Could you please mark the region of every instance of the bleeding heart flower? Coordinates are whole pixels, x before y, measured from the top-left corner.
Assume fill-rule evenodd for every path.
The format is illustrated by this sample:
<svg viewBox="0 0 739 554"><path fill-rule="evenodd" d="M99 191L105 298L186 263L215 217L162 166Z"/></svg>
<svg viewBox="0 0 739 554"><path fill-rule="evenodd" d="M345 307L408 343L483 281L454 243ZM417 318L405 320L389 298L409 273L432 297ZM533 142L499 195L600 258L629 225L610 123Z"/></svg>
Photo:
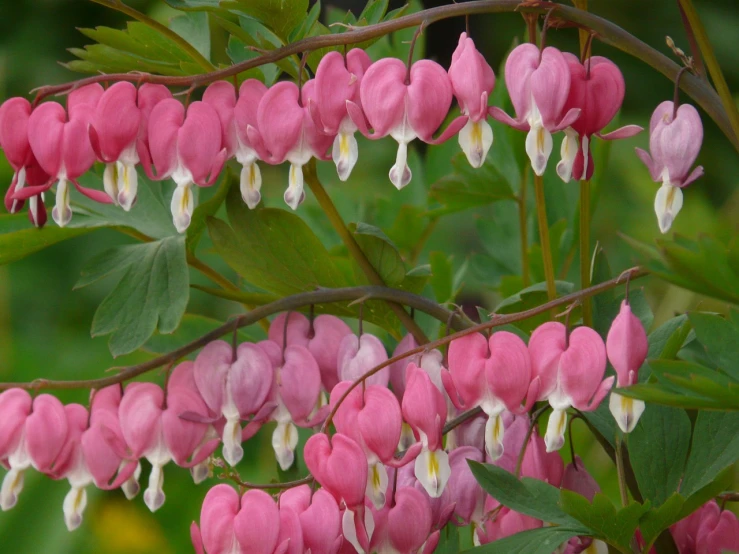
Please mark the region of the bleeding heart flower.
<svg viewBox="0 0 739 554"><path fill-rule="evenodd" d="M307 485L301 485L287 490L280 495L279 500L280 511L287 509L291 510L298 515L302 533L303 544L305 551L309 551L313 554L335 554L343 540L341 533L341 516L338 505L333 496L324 489L320 489L311 495L311 488Z"/></svg>
<svg viewBox="0 0 739 554"><path fill-rule="evenodd" d="M342 320L337 317L325 314L319 315L311 322L304 316L298 312L289 312L289 322L285 330L286 314L280 314L271 322L268 335L270 340L283 347L283 336L286 332L288 345L294 344L308 348L318 364L321 374L321 379L324 390L329 393L339 381L338 370L338 362L339 346L345 336L352 334L350 327Z"/></svg>
<svg viewBox="0 0 739 554"><path fill-rule="evenodd" d="M338 503L346 507L342 520L342 529L345 540L349 541L359 553L363 553L369 550L369 538L372 534L374 523L371 512L365 509L364 503L368 474L367 460L361 446L350 438L340 433L335 434L331 439L323 432L310 437L306 443L304 451L304 457L307 468L325 490L332 494Z"/></svg>
<svg viewBox="0 0 739 554"><path fill-rule="evenodd" d="M265 403L272 388L274 379L272 362L259 346L249 343L240 343L235 353L229 344L223 341L211 341L197 356L194 366L194 378L199 392L209 409L219 417L222 415L227 421L223 430L223 457L230 465L235 466L243 457L241 420L254 416L254 423L258 425L266 419L276 406L272 403L265 407Z"/></svg>
<svg viewBox="0 0 739 554"><path fill-rule="evenodd" d="M655 197L655 211L657 215L660 232L665 233L669 230L674 219L682 207L683 199L682 189L703 175L703 167L699 166L689 171L695 161L702 145L703 129L699 113L692 105L684 104L676 108L672 101L664 101L656 108L650 120L650 147L651 155L638 147L635 152L647 167L653 180L662 184Z"/></svg>
<svg viewBox="0 0 739 554"><path fill-rule="evenodd" d="M736 515L729 510L721 510L715 499L710 501L684 519L670 527L670 531L681 554L721 554L727 551L735 551L739 545L739 521Z"/></svg>
<svg viewBox="0 0 739 554"><path fill-rule="evenodd" d="M273 86L262 96L257 112L257 127L248 126L247 130L249 139L261 158L271 164L279 164L287 160L290 164L288 187L284 195L285 202L295 211L304 198L303 166L312 158L327 159L326 152L333 141L333 137L322 134L316 126L310 114L309 104L315 97L315 80L308 80L300 90L294 82L282 81Z"/></svg>
<svg viewBox="0 0 739 554"><path fill-rule="evenodd" d="M370 545L371 551L380 554L414 554L419 552L430 537L432 520L431 511L427 497L413 487L397 487L392 503L388 503L383 509L373 510L373 518L375 522L375 527ZM437 535L433 546L424 548L423 552L433 552L438 539Z"/></svg>
<svg viewBox="0 0 739 554"><path fill-rule="evenodd" d="M625 92L625 85L622 73L616 65L606 58L598 56L589 57L584 64L572 53L563 53L571 73L571 85L564 111L576 108L581 110L580 117L566 129L561 148L562 159L557 166L557 173L566 183L572 178L579 180L592 178L594 167L590 146L593 134L604 140L611 140L632 137L643 130L640 126L629 125L605 134L600 133L611 121L621 107Z"/></svg>
<svg viewBox="0 0 739 554"><path fill-rule="evenodd" d="M27 185L37 187L47 184L50 178L39 165L33 154L28 137L28 123L32 110L31 104L24 98L17 97L6 100L0 107L0 146L3 150L8 161L14 171L13 178L5 196L5 207L11 213L15 213L23 207L24 201L15 198L16 192L20 191ZM30 196L28 215L31 221L36 227L43 227L47 217L42 195Z"/></svg>
<svg viewBox="0 0 739 554"><path fill-rule="evenodd" d="M339 346L338 357L338 370L340 381L354 381L360 378L367 372L388 359L387 353L383 344L375 335L364 333L359 336L353 334L347 335L343 338ZM389 381L389 368L384 368L365 380L365 385L379 385L386 387Z"/></svg>
<svg viewBox="0 0 739 554"><path fill-rule="evenodd" d="M362 134L372 139L378 139L389 135L399 143L396 162L389 171L390 180L399 190L410 182L412 174L407 162L407 144L418 137L426 143L437 144L445 141L458 132L466 123L468 117L462 116L454 120L438 138L434 139L433 135L445 119L452 102L452 87L447 72L438 64L430 60L419 60L408 69L405 63L395 58L386 58L373 63L364 75L360 88L361 108L354 102L346 101L349 115ZM374 131L370 135L364 116Z"/></svg>
<svg viewBox="0 0 739 554"><path fill-rule="evenodd" d="M505 66L505 81L517 118L513 119L498 107L492 107L489 112L492 117L516 129L529 132L526 139L526 151L530 159L535 173L539 176L543 175L553 146L551 133L564 129L574 123L580 115L580 108L573 108L566 112L564 111L570 88L570 71L566 60L560 51L552 47L547 47L541 52L534 44L526 43L518 46L509 54Z"/></svg>
<svg viewBox="0 0 739 554"><path fill-rule="evenodd" d="M200 186L211 186L215 181L222 168L227 156L227 149L222 146L222 134L220 120L216 111L211 105L198 101L191 103L187 109L175 99L166 99L156 104L151 112L148 134L151 159L158 175L152 174L150 160L143 161L143 166L150 179L161 180L171 177L177 185L171 201L171 207L174 224L178 232L183 233L189 226L194 208L193 184Z"/></svg>
<svg viewBox="0 0 739 554"><path fill-rule="evenodd" d="M488 98L495 85L495 76L493 71L482 55L476 48L472 39L463 32L460 36L457 48L452 55L452 60L448 73L454 94L459 104L462 114L468 116L468 121L459 133L459 143L471 166L475 168L481 167L493 142L493 134L492 129L486 120L488 113Z"/></svg>
<svg viewBox="0 0 739 554"><path fill-rule="evenodd" d="M648 337L640 320L634 315L628 302L624 300L621 304L619 314L614 320L608 333L606 341L606 349L608 357L617 374L617 383L619 387L627 387L636 383L639 369L646 359L648 348ZM609 408L620 428L625 433L629 433L634 429L645 408L645 403L640 400L629 398L612 392L610 396Z"/></svg>
<svg viewBox="0 0 739 554"><path fill-rule="evenodd" d="M84 86L68 95L68 105L69 119L63 107L55 102L43 103L32 112L28 121L28 141L35 156L42 170L52 177L47 184L36 186L28 186L14 193L15 199L24 199L39 195L57 182L56 204L52 212L52 219L61 227L68 224L72 216L69 185L70 180L79 192L100 203L111 203L110 198L104 192L79 186L77 179L92 167L95 157L88 135L88 128L97 103L103 91L99 84Z"/></svg>
<svg viewBox="0 0 739 554"><path fill-rule="evenodd" d="M354 135L358 127L352 120L347 111L347 101L352 102L361 108L360 87L363 76L372 63L365 50L356 48L349 51L345 58L338 52L330 52L323 57L316 70L315 101L310 101L311 114L318 129L325 134L334 137L332 155L339 177L343 181L347 180L358 158L358 146Z"/></svg>
<svg viewBox="0 0 739 554"><path fill-rule="evenodd" d="M501 416L506 411L521 414L530 410L537 397L541 380L531 377L531 362L527 346L517 335L504 331L492 334L488 340L480 333L471 334L452 341L449 348L449 372L442 372L447 392L457 408L465 410L479 405L488 417L485 432L485 448L493 462L503 455L504 424ZM528 399L523 406L524 398Z"/></svg>
<svg viewBox="0 0 739 554"><path fill-rule="evenodd" d="M27 391L16 388L12 388L0 393L0 420L4 423L0 427L0 464L9 470L3 480L0 490L0 509L7 511L16 505L18 496L22 490L24 471L31 463L26 446L26 421L32 410L33 400Z"/></svg>
<svg viewBox="0 0 739 554"><path fill-rule="evenodd" d="M580 327L569 333L563 324L556 322L546 322L534 331L529 342L533 374L541 379L540 400L548 400L553 410L550 416L546 436L547 451L551 452L562 447L567 418L566 409L572 406L582 411L594 411L609 391L614 381L613 376L603 380L606 367L606 350L602 339L592 328Z"/></svg>
<svg viewBox="0 0 739 554"><path fill-rule="evenodd" d="M402 411L404 419L411 427L422 445L422 450L415 462L415 475L432 498L438 498L442 493L451 473L447 452L443 450L442 439L443 427L446 421L447 411L446 403L442 394L432 382L428 375L413 364L407 366L406 389L402 402Z"/></svg>

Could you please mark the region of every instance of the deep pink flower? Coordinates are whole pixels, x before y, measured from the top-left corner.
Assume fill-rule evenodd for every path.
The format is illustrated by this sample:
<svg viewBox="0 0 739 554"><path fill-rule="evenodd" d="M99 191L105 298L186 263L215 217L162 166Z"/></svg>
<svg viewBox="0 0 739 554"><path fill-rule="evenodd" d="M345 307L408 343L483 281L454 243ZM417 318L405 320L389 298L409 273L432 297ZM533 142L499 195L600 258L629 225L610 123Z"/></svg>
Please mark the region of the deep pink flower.
<svg viewBox="0 0 739 554"><path fill-rule="evenodd" d="M505 66L505 81L517 118L513 119L498 107L492 107L489 113L492 117L514 128L529 132L526 139L526 151L530 159L535 173L540 176L544 173L553 145L551 133L564 129L572 124L580 115L580 108L573 108L566 112L564 110L570 88L570 71L566 60L560 51L552 47L546 47L541 53L535 44L525 43L516 47L508 56Z"/></svg>
<svg viewBox="0 0 739 554"><path fill-rule="evenodd" d="M242 197L249 208L253 209L257 206L261 199L260 191L262 182L260 169L256 162L259 158L249 139L247 130L249 126L257 128L257 109L260 101L267 91L267 87L261 82L255 79L248 79L242 83L239 90L238 99L233 85L227 81L218 81L211 84L206 90L203 96L203 101L212 105L218 114L220 119L223 133L222 139L227 151L227 157L235 157L242 166L240 181L240 186Z"/></svg>
<svg viewBox="0 0 739 554"><path fill-rule="evenodd" d="M33 400L27 391L16 388L12 388L0 393L0 419L3 423L0 427L0 465L9 470L4 477L0 491L0 509L5 512L15 506L18 497L23 487L23 471L31 465L25 442L25 425L32 408Z"/></svg>
<svg viewBox="0 0 739 554"><path fill-rule="evenodd" d="M232 346L223 341L212 341L201 350L194 363L194 378L199 392L210 410L218 417L222 416L227 420L223 432L223 457L232 466L236 465L243 457L241 421L255 415L254 422L261 422L267 418L276 405L270 404L264 411L265 403L272 388L274 379L272 362L260 347L250 343L241 343L234 354Z"/></svg>
<svg viewBox="0 0 739 554"><path fill-rule="evenodd" d="M493 142L493 134L492 129L486 120L488 113L488 98L495 85L495 76L493 70L476 47L472 39L463 32L460 36L457 48L452 55L452 61L448 72L454 95L457 99L461 112L469 118L464 127L460 130L458 139L460 145L472 167L477 168L481 167Z"/></svg>
<svg viewBox="0 0 739 554"><path fill-rule="evenodd" d="M285 471L294 463L294 451L298 442L298 435L296 425L303 427L311 427L322 422L328 412L328 406L317 408L321 388L320 371L317 363L311 353L304 346L292 345L282 349L273 341L268 340L259 342L258 346L263 349L273 364L274 380L269 400L275 407L270 416L278 424L272 435L272 445L278 462Z"/></svg>
<svg viewBox="0 0 739 554"><path fill-rule="evenodd" d="M478 529L477 534L477 539L480 544L487 544L521 532L542 527L543 525L542 521L526 515L516 512L505 506L500 507L499 503L491 497L487 497L485 508L486 512L491 512L495 509L495 515L486 521L483 527Z"/></svg>
<svg viewBox="0 0 739 554"><path fill-rule="evenodd" d="M321 380L324 390L329 393L339 381L338 370L338 359L339 347L344 337L352 333L351 328L342 320L337 317L325 314L319 315L311 322L305 316L298 312L290 312L287 330L285 330L286 314L280 314L271 322L269 330L269 339L283 348L283 335L287 332L287 345L298 345L307 348L311 353L318 364L321 374Z"/></svg>
<svg viewBox="0 0 739 554"><path fill-rule="evenodd" d="M249 126L247 130L249 139L261 158L271 164L279 164L287 160L290 164L288 187L284 195L285 202L295 211L304 198L303 166L312 158L327 159L326 152L333 141L333 137L322 134L316 126L310 114L309 106L311 99L315 98L315 80L308 80L300 90L294 82L283 81L274 85L262 96L257 112L257 128Z"/></svg>
<svg viewBox="0 0 739 554"><path fill-rule="evenodd" d="M414 364L409 364L407 368L406 389L402 402L402 412L405 419L422 445L422 450L415 462L415 476L433 499L441 496L451 471L447 454L442 447L442 433L447 414L446 403L442 394L432 382L429 376Z"/></svg>
<svg viewBox="0 0 739 554"><path fill-rule="evenodd" d="M339 177L343 182L347 180L358 158L358 146L354 135L358 127L352 120L347 111L347 100L361 107L360 87L363 76L372 63L365 50L354 48L347 53L345 58L338 52L330 52L323 57L316 70L315 100L310 101L311 114L319 131L334 138L332 149L332 158L336 166Z"/></svg>
<svg viewBox="0 0 739 554"><path fill-rule="evenodd" d="M591 411L597 408L612 386L614 377L603 379L606 367L606 350L602 339L593 329L586 327L578 327L569 334L565 326L557 322L546 322L534 331L529 342L529 349L531 356L533 375L541 379L541 386L539 390L539 400L548 400L554 411L550 416L546 436L547 451L557 450L563 446L567 418L566 409L572 406L582 411Z"/></svg>
<svg viewBox="0 0 739 554"><path fill-rule="evenodd" d="M648 348L648 337L640 320L634 315L628 303L625 299L621 304L619 314L614 320L608 333L606 341L606 349L608 358L617 373L617 383L619 387L627 387L636 383L639 369L646 359ZM609 408L619 426L624 433L629 433L634 429L645 408L645 403L640 400L629 398L612 392L610 396Z"/></svg>
<svg viewBox="0 0 739 554"><path fill-rule="evenodd" d="M390 135L399 143L396 161L389 173L390 180L399 190L410 182L412 175L407 163L407 144L416 138L431 144L438 144L445 141L459 131L468 119L464 116L455 119L439 137L434 140L433 135L447 116L452 100L452 87L447 72L438 64L430 60L421 60L414 63L408 72L405 62L394 58L386 58L373 63L365 73L360 87L361 107L350 101L346 101L349 114L361 133L372 139L377 139ZM374 131L370 134L364 116Z"/></svg>
<svg viewBox="0 0 739 554"><path fill-rule="evenodd" d="M625 92L625 83L621 72L615 64L606 58L598 56L589 57L583 65L575 54L563 53L571 73L571 85L564 111L578 107L581 111L580 117L566 129L561 148L562 159L557 166L557 173L566 183L572 178L579 180L592 178L594 167L590 146L593 134L604 140L611 140L632 137L643 130L640 126L632 125L623 127L606 134L600 132L609 124L621 107Z"/></svg>
<svg viewBox="0 0 739 554"><path fill-rule="evenodd" d="M489 339L478 333L467 335L451 342L449 349L449 371L442 374L448 394L457 407L468 409L479 405L488 416L485 433L486 450L493 462L503 454L504 425L501 416L505 410L515 413L523 413L529 411L537 397L541 380L531 377L531 362L527 346L517 335L504 331L491 334Z"/></svg>
<svg viewBox="0 0 739 554"><path fill-rule="evenodd" d="M728 510L721 510L715 500L711 500L686 518L671 526L670 530L680 554L721 554L726 551L736 551L739 547L739 521L734 513Z"/></svg>
<svg viewBox="0 0 739 554"><path fill-rule="evenodd" d="M21 190L27 185L34 187L45 185L50 179L49 175L44 172L33 154L28 137L28 123L32 110L31 104L24 98L17 97L6 100L0 107L0 146L3 150L8 161L14 171L13 177L5 197L5 207L11 213L15 213L23 207L24 200L15 198L15 193ZM36 227L43 227L46 221L46 211L41 194L30 197L28 214L31 221Z"/></svg>
<svg viewBox="0 0 739 554"><path fill-rule="evenodd" d="M427 497L413 487L404 486L396 489L392 503L388 503L384 508L373 511L375 526L371 539L371 551L381 553L414 554L419 552L429 538L431 531L432 517ZM433 548L424 550L424 552L432 552Z"/></svg>
<svg viewBox="0 0 739 554"><path fill-rule="evenodd" d="M349 541L360 553L369 551L369 536L374 525L371 513L365 509L364 503L368 472L367 460L361 446L345 435L338 433L329 438L326 434L320 433L310 437L305 445L304 457L307 468L325 490L332 494L338 503L346 506L342 518L342 530L345 540Z"/></svg>
<svg viewBox="0 0 739 554"><path fill-rule="evenodd" d="M148 131L149 147L153 164L157 175L152 174L150 160L142 160L144 168L150 178L157 180L161 180L171 177L177 185L171 203L174 224L179 233L184 232L189 225L194 207L193 184L200 186L212 186L226 161L227 151L222 144L221 124L217 113L211 105L198 101L191 103L187 109L175 99L166 99L156 104L151 112Z"/></svg>
<svg viewBox="0 0 739 554"><path fill-rule="evenodd" d="M14 193L15 199L24 199L41 194L57 182L56 204L51 214L55 222L62 227L68 224L72 216L70 201L69 180L82 193L97 202L110 203L110 199L104 192L79 186L77 179L92 167L95 157L88 135L88 127L99 99L103 91L99 84L85 86L70 93L67 101L69 116L62 106L55 102L44 103L32 111L28 121L28 139L34 155L43 171L52 177L47 184L36 186L29 186Z"/></svg>
<svg viewBox="0 0 739 554"><path fill-rule="evenodd" d="M672 101L665 101L658 105L650 119L650 154L639 148L635 149L637 154L647 167L653 180L662 184L655 197L655 210L661 232L666 234L682 206L683 198L682 189L703 175L703 167L699 166L689 171L695 161L702 145L703 135L703 128L699 113L693 106L686 104L679 105L675 114L675 107Z"/></svg>

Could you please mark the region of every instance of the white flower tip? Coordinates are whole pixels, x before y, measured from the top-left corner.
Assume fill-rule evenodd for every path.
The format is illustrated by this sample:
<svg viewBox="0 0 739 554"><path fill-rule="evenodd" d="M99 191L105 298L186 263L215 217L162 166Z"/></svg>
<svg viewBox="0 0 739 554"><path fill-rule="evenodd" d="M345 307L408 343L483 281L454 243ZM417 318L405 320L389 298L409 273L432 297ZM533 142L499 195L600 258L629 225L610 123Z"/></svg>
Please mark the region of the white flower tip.
<svg viewBox="0 0 739 554"><path fill-rule="evenodd" d="M137 496L140 490L140 486L136 478L132 477L123 484L121 488L124 494L128 500L131 500Z"/></svg>
<svg viewBox="0 0 739 554"><path fill-rule="evenodd" d="M82 521L82 516L87 504L87 497L85 488L73 488L66 494L63 504L63 508L65 523L69 531L73 531L81 525Z"/></svg>
<svg viewBox="0 0 739 554"><path fill-rule="evenodd" d="M526 150L531 162L533 170L538 177L544 174L548 160L553 148L553 143L551 133L542 126L533 126L527 135L525 144Z"/></svg>
<svg viewBox="0 0 739 554"><path fill-rule="evenodd" d="M334 139L332 150L332 157L336 166L338 175L341 181L346 181L349 177L358 159L358 145L353 133L352 134L340 132Z"/></svg>
<svg viewBox="0 0 739 554"><path fill-rule="evenodd" d="M60 179L57 185L56 198L56 204L52 211L52 217L59 227L64 227L71 221L72 213L70 202L69 186L66 179Z"/></svg>
<svg viewBox="0 0 739 554"><path fill-rule="evenodd" d="M623 396L616 393L611 393L609 401L609 408L615 420L622 432L629 433L633 431L645 409L645 404L643 401Z"/></svg>
<svg viewBox="0 0 739 554"><path fill-rule="evenodd" d="M3 511L7 511L13 508L17 503L18 497L23 488L24 482L24 472L15 468L11 468L5 476L0 489L0 508Z"/></svg>
<svg viewBox="0 0 739 554"><path fill-rule="evenodd" d="M552 452L560 450L564 444L564 436L567 420L567 415L566 411L555 408L549 418L547 429L545 436L546 452Z"/></svg>
<svg viewBox="0 0 739 554"><path fill-rule="evenodd" d="M397 165L393 165L389 173L389 177L394 186L399 190L403 188L408 184L409 184L412 178L412 173L409 167L405 164L400 170Z"/></svg>
<svg viewBox="0 0 739 554"><path fill-rule="evenodd" d="M241 434L242 432L238 417L238 414L235 419L228 418L224 428L222 437L223 445L222 451L224 459L232 467L237 465L243 457L244 451L241 442Z"/></svg>
<svg viewBox="0 0 739 554"><path fill-rule="evenodd" d="M179 233L184 233L190 224L194 207L194 199L190 184L182 186L178 185L173 195L171 203L171 210L173 217L173 222L176 229Z"/></svg>
<svg viewBox="0 0 739 554"><path fill-rule="evenodd" d="M287 471L294 463L294 452L298 442L298 436L297 429L292 422L280 422L274 430L272 438L272 444L278 463L283 471Z"/></svg>
<svg viewBox="0 0 739 554"><path fill-rule="evenodd" d="M460 131L458 137L459 144L466 156L468 161L473 168L479 168L483 165L489 150L493 142L493 132L491 127L484 119L479 121L473 121L470 119Z"/></svg>
<svg viewBox="0 0 739 554"><path fill-rule="evenodd" d="M365 554L365 550L362 547L358 539L356 525L353 511L347 508L342 515L342 532L344 539L350 543L354 547L358 554ZM366 510L365 513L371 513L370 510Z"/></svg>
<svg viewBox="0 0 739 554"><path fill-rule="evenodd" d="M438 498L440 497L451 474L451 470L448 459L448 454L442 449L431 451L424 448L420 455L415 459L415 476L422 485L431 498Z"/></svg>
<svg viewBox="0 0 739 554"><path fill-rule="evenodd" d="M118 171L118 188L117 203L128 213L135 202L138 188L138 176L134 166L126 164L121 164Z"/></svg>
<svg viewBox="0 0 739 554"><path fill-rule="evenodd" d="M388 486L388 477L386 469L382 463L376 463L370 465L369 469L367 486L366 491L367 496L371 499L376 509L381 509L385 506L386 497L385 492Z"/></svg>
<svg viewBox="0 0 739 554"><path fill-rule="evenodd" d="M260 192L262 181L260 168L257 164L252 162L244 165L241 172L240 179L240 188L243 200L251 210L258 205L261 200L261 196Z"/></svg>
<svg viewBox="0 0 739 554"><path fill-rule="evenodd" d="M210 468L208 459L205 461L200 463L191 468L190 471L194 484L198 485L207 479L211 474Z"/></svg>
<svg viewBox="0 0 739 554"><path fill-rule="evenodd" d="M503 442L504 428L502 419L499 414L498 416L489 417L486 423L485 432L485 441L486 451L492 462L501 458L504 452Z"/></svg>
<svg viewBox="0 0 739 554"><path fill-rule="evenodd" d="M294 164L291 164L289 172L289 184L287 189L284 194L284 201L291 209L296 210L298 206L302 203L305 197L304 190L304 183L302 167Z"/></svg>
<svg viewBox="0 0 739 554"><path fill-rule="evenodd" d="M162 506L165 500L165 495L163 491L163 485L164 477L161 465L153 464L149 479L148 486L144 493L144 501L151 512L154 512Z"/></svg>
<svg viewBox="0 0 739 554"><path fill-rule="evenodd" d="M666 182L658 189L655 199L655 210L657 217L660 230L663 234L668 232L673 222L683 205L683 194L681 189Z"/></svg>
<svg viewBox="0 0 739 554"><path fill-rule="evenodd" d="M105 165L103 176L103 180L104 190L112 200L114 204L118 205L118 197L119 193L118 188L118 179L117 164L114 162Z"/></svg>

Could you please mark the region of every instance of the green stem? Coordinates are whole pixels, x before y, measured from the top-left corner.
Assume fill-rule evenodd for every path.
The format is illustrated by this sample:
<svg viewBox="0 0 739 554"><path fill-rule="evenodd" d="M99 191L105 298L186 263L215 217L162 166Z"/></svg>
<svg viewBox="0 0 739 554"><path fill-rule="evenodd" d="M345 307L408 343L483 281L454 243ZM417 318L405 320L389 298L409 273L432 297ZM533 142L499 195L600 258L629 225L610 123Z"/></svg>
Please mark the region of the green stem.
<svg viewBox="0 0 739 554"><path fill-rule="evenodd" d="M304 178L327 217L354 259L371 284L378 286L385 286L383 279L377 272L347 227L338 211L317 176L315 160L313 159L304 166ZM402 306L388 301L388 305L398 318L402 324L414 337L419 344L424 344L429 342L428 338L420 327Z"/></svg>
<svg viewBox="0 0 739 554"><path fill-rule="evenodd" d="M521 251L522 271L522 279L524 288L528 287L530 283L530 275L528 249L528 236L527 213L527 195L529 167L527 163L524 168L518 200Z"/></svg>
<svg viewBox="0 0 739 554"><path fill-rule="evenodd" d="M617 435L615 439L615 457L620 496L622 505L624 507L628 505L628 494L625 469L624 464L624 455L621 436Z"/></svg>
<svg viewBox="0 0 739 554"><path fill-rule="evenodd" d="M556 291L553 262L552 258L549 234L549 228L547 219L545 199L543 181L543 177L535 175L534 180L537 209L537 214L541 248L548 298L550 301L556 299Z"/></svg>
<svg viewBox="0 0 739 554"><path fill-rule="evenodd" d="M409 263L412 267L416 265L426 243L430 237L438 222L439 217L433 216L430 219L417 243L409 254Z"/></svg>
<svg viewBox="0 0 739 554"><path fill-rule="evenodd" d="M590 180L580 180L580 215L579 219L580 227L579 239L580 245L580 266L581 288L588 288L590 285L590 227L591 223L590 202ZM582 306L583 323L587 326L592 326L593 322L592 317L592 310L590 298L584 298Z"/></svg>
<svg viewBox="0 0 739 554"><path fill-rule="evenodd" d="M691 0L679 0L682 9L697 42L707 67L730 123L734 134L735 139L739 139L739 112L714 53L713 49L705 29L693 5Z"/></svg>
<svg viewBox="0 0 739 554"><path fill-rule="evenodd" d="M182 37L164 25L144 14L126 5L120 0L90 0L93 2L118 11L133 18L146 25L163 35L177 44L199 65L207 72L215 71L216 67L209 61L191 44Z"/></svg>

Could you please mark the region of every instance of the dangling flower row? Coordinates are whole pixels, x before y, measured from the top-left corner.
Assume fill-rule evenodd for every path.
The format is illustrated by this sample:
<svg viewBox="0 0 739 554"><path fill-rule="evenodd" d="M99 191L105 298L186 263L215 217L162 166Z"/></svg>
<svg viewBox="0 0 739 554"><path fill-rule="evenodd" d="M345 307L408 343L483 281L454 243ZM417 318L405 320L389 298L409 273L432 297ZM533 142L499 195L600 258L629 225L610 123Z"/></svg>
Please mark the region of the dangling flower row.
<svg viewBox="0 0 739 554"><path fill-rule="evenodd" d="M234 158L242 165L240 187L244 201L252 209L260 202L261 176L258 160L270 164L291 163L284 201L295 210L304 198L303 166L313 158L334 161L340 180L347 181L358 158L356 131L373 140L389 136L398 142L397 158L388 175L398 190L408 184L413 176L407 162L408 144L415 139L436 145L457 134L460 145L472 167L481 167L494 140L488 116L527 133L526 150L536 174L543 175L553 147L552 132L565 131L557 172L563 180L590 179L595 168L589 146L594 135L607 140L634 136L642 128L632 125L601 135L620 108L626 91L623 77L617 66L604 57L591 57L583 63L575 56L548 46L540 51L534 44L522 44L512 51L505 64L505 80L516 115L515 119L487 102L495 84L495 74L466 33L462 33L448 71L429 59L409 64L391 57L372 63L364 50L352 49L345 56L333 51L322 58L314 78L300 85L285 80L269 88L253 78L243 82L237 92L231 82L217 81L206 89L202 100L184 106L162 85L115 83L106 90L96 83L70 92L66 109L52 101L34 108L23 98L11 98L0 107L0 144L16 173L5 199L7 209L14 213L29 199L29 218L40 228L46 221L44 193L57 183L53 220L62 227L71 221L70 184L97 202L118 204L126 211L135 203L137 188L136 166L140 164L150 180L173 179L177 187L170 203L175 226L180 233L188 227L194 208L193 186L212 186L227 159ZM661 230L666 231L683 203L680 189L702 174L702 167L687 175L701 145L702 129L696 109L686 105L674 110L668 101L659 106L650 126L652 157L639 150L655 181L663 181L655 205ZM97 160L105 164L103 192L80 187L78 180ZM455 97L461 112L438 137L434 137L447 115Z"/></svg>

